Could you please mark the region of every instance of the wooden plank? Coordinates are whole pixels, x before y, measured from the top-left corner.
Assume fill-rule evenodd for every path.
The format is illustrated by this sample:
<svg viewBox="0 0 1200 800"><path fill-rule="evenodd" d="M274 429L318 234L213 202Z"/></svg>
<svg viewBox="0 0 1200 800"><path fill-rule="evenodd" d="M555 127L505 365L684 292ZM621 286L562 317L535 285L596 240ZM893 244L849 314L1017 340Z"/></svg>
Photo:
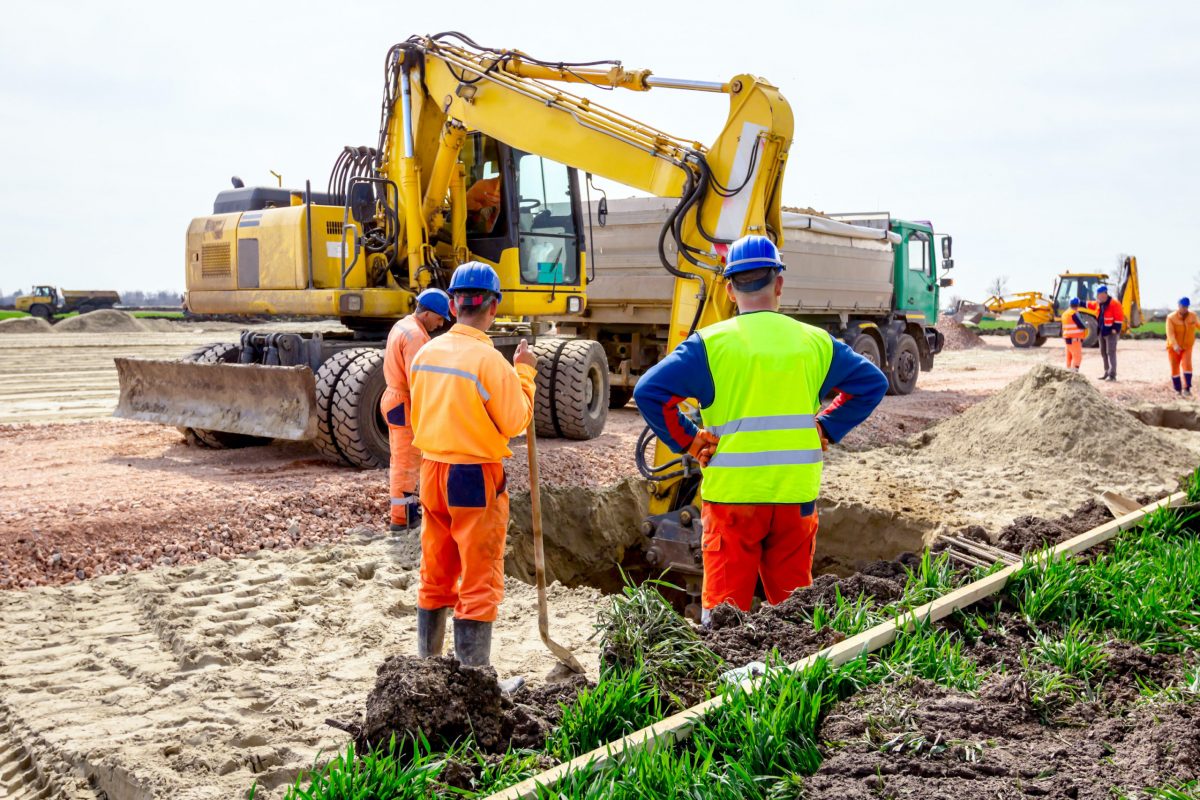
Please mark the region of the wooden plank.
<svg viewBox="0 0 1200 800"><path fill-rule="evenodd" d="M906 630L918 621L937 621L982 599L1001 592L1010 577L1028 563L1035 563L1047 555L1077 554L1112 538L1120 532L1137 524L1149 513L1163 506L1179 506L1185 501L1184 493L1176 493L1050 548L1028 556L1022 561L960 588L916 609L898 620L891 620L786 666L794 672L808 667L823 658L836 667L894 642L900 622ZM523 800L536 797L538 787L552 787L568 774L579 770L594 771L620 761L625 755L655 742L671 743L686 738L698 720L725 703L726 692L629 735L548 770L490 796L485 800ZM738 687L744 690L752 687L755 677L740 681Z"/></svg>

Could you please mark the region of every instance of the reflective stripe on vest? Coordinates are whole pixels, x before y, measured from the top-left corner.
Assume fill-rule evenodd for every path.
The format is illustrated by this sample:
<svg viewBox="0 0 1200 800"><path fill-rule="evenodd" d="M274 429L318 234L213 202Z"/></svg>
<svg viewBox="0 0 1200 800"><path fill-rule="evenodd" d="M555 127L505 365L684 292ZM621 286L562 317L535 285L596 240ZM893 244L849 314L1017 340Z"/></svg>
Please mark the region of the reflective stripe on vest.
<svg viewBox="0 0 1200 800"><path fill-rule="evenodd" d="M470 372L456 368L432 365L422 365L413 365L412 372L425 372L449 375L466 379L472 381L475 385L481 397L485 403L489 401L490 396L484 387L478 376Z"/></svg>
<svg viewBox="0 0 1200 800"><path fill-rule="evenodd" d="M1067 338L1085 337L1086 333L1085 329L1077 325L1073 321L1073 315L1078 312L1069 311L1064 313L1061 319L1062 329L1062 337Z"/></svg>
<svg viewBox="0 0 1200 800"><path fill-rule="evenodd" d="M713 403L700 411L705 427L721 437L715 453L703 472L701 495L708 502L794 504L815 501L819 491L823 458L815 417L820 405L818 395L832 362L833 344L828 332L772 312L757 312L736 317L700 330L715 388Z"/></svg>

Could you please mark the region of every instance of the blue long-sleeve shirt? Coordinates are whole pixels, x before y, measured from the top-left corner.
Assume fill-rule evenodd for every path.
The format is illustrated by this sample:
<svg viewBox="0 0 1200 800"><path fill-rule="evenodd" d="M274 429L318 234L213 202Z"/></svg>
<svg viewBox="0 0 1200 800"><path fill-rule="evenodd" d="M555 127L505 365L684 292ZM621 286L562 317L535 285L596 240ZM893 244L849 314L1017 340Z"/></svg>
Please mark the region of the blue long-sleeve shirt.
<svg viewBox="0 0 1200 800"><path fill-rule="evenodd" d="M694 398L703 409L715 401L715 386L703 341L698 334L693 334L638 380L633 396L640 412L656 435L673 451L679 453L686 451L696 435L696 425L679 411L679 405L685 398ZM888 383L886 376L876 366L838 339L831 337L833 345L832 361L818 397L823 398L836 391L839 395L817 418L829 442L838 442L853 428L865 420L886 394Z"/></svg>

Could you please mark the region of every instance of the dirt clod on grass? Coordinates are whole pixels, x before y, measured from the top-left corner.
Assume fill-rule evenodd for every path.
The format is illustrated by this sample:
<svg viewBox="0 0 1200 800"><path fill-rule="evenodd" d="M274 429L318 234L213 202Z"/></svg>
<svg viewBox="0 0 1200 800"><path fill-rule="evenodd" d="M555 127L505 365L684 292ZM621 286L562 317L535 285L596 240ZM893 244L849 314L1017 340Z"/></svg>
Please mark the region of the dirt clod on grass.
<svg viewBox="0 0 1200 800"><path fill-rule="evenodd" d="M423 659L409 655L396 655L386 659L378 669L376 684L367 697L364 721L346 725L355 735L356 746L363 752L370 748L387 745L393 735L399 742L420 734L436 749L447 749L454 744L472 739L482 752L497 754L512 748L536 748L542 745L548 732L561 716L560 704L570 703L587 682L578 676L563 682L519 690L510 696L503 696L493 667L465 667L452 657Z"/></svg>

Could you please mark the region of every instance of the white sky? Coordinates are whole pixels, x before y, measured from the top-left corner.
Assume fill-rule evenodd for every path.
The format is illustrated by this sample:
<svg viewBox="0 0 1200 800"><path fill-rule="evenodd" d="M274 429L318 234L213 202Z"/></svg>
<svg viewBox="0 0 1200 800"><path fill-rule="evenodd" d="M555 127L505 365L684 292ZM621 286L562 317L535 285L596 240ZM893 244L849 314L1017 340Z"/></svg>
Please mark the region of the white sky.
<svg viewBox="0 0 1200 800"><path fill-rule="evenodd" d="M1110 271L1120 251L1138 255L1146 305L1165 305L1193 289L1200 182L1200 3L1100 3L826 2L553 3L547 2L341 2L66 3L43 0L9 12L0 31L0 227L7 248L0 265L0 287L7 291L42 280L70 288L183 289L183 239L189 219L210 212L213 197L237 173L250 185L274 183L268 169L283 173L285 186L323 185L342 144L375 144L386 49L411 34L457 29L490 46L519 48L554 61L614 58L664 76L724 80L742 71L763 75L781 87L796 113L796 129L785 184L784 203L832 211L890 210L896 216L927 219L955 237L955 294L981 300L992 277L1008 274L1010 290L1049 290L1053 274L1064 269ZM705 142L714 139L728 110L722 95L661 91L605 94L605 101L658 127Z"/></svg>

